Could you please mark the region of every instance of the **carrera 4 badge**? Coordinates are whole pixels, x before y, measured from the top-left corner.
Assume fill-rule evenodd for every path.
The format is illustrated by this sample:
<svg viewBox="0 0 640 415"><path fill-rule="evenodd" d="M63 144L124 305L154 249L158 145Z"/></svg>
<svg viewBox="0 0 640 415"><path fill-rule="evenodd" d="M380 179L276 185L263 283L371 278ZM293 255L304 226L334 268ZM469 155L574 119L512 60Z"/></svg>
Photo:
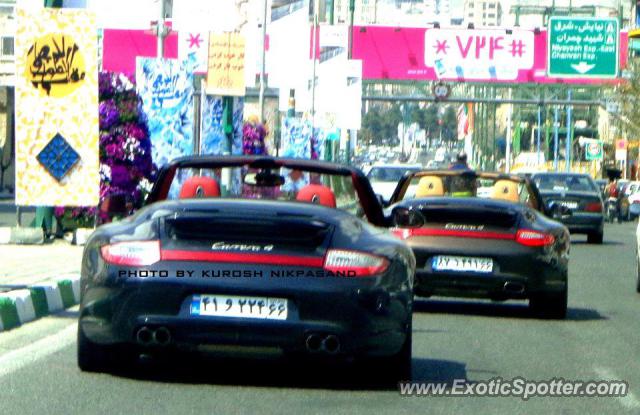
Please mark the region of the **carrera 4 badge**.
<svg viewBox="0 0 640 415"><path fill-rule="evenodd" d="M266 245L240 244L228 244L224 242L216 242L212 244L211 249L217 251L240 251L263 252L269 252L274 249L274 245Z"/></svg>
<svg viewBox="0 0 640 415"><path fill-rule="evenodd" d="M457 230L472 231L480 231L484 229L484 225L474 225L462 224L448 223L445 225L445 229Z"/></svg>

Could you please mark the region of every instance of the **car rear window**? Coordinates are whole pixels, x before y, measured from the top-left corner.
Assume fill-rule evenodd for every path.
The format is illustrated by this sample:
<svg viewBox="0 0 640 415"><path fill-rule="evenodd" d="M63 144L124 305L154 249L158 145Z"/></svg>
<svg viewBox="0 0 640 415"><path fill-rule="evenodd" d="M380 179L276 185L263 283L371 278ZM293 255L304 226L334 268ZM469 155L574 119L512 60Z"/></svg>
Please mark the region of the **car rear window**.
<svg viewBox="0 0 640 415"><path fill-rule="evenodd" d="M540 176L535 176L533 180L540 191L573 191L594 192L598 192L597 188L590 177L579 175L538 175Z"/></svg>
<svg viewBox="0 0 640 415"><path fill-rule="evenodd" d="M389 167L373 167L370 171L367 176L371 182L397 182L408 172L415 172L421 170L417 168L413 169L411 168Z"/></svg>

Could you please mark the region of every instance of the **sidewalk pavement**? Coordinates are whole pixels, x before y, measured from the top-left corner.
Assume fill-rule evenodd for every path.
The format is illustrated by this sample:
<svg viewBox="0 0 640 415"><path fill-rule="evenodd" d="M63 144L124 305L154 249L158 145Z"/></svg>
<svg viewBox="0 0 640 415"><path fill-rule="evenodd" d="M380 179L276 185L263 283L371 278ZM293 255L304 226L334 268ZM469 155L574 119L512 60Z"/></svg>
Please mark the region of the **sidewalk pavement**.
<svg viewBox="0 0 640 415"><path fill-rule="evenodd" d="M41 245L0 245L0 331L11 329L32 320L73 306L79 302L79 277L83 247L72 245L64 240L55 240L54 242Z"/></svg>

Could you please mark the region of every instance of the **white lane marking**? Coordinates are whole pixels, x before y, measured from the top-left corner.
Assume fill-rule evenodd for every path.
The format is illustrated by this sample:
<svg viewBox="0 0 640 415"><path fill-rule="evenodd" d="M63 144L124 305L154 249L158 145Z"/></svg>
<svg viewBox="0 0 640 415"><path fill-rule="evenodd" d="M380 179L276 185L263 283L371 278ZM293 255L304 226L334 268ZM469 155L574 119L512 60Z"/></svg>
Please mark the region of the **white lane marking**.
<svg viewBox="0 0 640 415"><path fill-rule="evenodd" d="M623 397L618 397L616 398L625 408L630 409L636 409L640 408L640 401L629 389L628 394ZM597 374L602 380L624 380L608 369L599 367L595 367L594 370Z"/></svg>
<svg viewBox="0 0 640 415"><path fill-rule="evenodd" d="M76 333L77 325L74 323L55 333L16 350L0 355L0 378L10 374L24 367L50 355L70 345L76 341Z"/></svg>

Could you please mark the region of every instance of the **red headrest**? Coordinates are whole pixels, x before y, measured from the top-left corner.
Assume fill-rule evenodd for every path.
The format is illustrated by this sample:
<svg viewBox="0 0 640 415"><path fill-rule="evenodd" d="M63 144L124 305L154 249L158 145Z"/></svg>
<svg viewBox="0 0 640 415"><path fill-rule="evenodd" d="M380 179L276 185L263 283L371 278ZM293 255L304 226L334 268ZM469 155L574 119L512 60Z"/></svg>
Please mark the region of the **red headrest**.
<svg viewBox="0 0 640 415"><path fill-rule="evenodd" d="M215 197L220 197L220 190L218 182L214 179L210 177L195 176L187 179L182 186L179 196L181 198L192 198Z"/></svg>
<svg viewBox="0 0 640 415"><path fill-rule="evenodd" d="M297 195L296 200L301 201L315 203L328 207L332 208L336 208L336 199L334 194L332 190L328 187L323 185L313 184L309 184L304 187L299 191Z"/></svg>

